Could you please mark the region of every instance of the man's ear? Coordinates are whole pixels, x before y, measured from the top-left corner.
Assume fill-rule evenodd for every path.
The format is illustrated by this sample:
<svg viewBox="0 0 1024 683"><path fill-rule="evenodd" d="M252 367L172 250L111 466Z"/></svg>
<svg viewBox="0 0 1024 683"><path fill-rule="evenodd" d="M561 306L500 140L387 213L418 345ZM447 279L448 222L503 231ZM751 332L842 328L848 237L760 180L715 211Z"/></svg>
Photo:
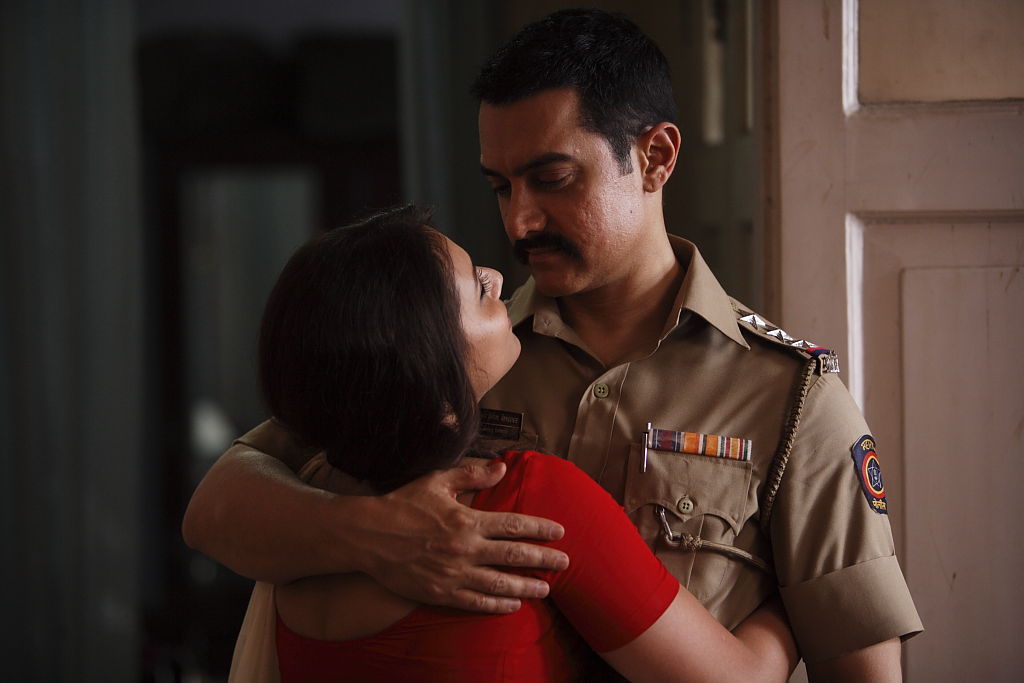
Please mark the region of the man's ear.
<svg viewBox="0 0 1024 683"><path fill-rule="evenodd" d="M662 122L653 126L639 136L637 141L640 163L640 169L643 176L643 187L646 192L656 192L661 189L672 173L677 160L681 142L681 134L679 130L674 124L667 122Z"/></svg>

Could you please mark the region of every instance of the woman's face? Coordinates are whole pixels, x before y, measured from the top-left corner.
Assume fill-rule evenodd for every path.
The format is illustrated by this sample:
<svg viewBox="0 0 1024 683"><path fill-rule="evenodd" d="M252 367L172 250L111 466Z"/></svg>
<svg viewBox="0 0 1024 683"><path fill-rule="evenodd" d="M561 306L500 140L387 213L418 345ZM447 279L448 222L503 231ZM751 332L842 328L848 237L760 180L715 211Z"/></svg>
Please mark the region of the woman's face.
<svg viewBox="0 0 1024 683"><path fill-rule="evenodd" d="M500 298L503 278L497 270L475 266L466 251L444 236L444 243L452 263L456 290L459 296L462 326L468 347L467 369L477 398L482 397L513 365L520 353L519 339L513 334L505 306Z"/></svg>

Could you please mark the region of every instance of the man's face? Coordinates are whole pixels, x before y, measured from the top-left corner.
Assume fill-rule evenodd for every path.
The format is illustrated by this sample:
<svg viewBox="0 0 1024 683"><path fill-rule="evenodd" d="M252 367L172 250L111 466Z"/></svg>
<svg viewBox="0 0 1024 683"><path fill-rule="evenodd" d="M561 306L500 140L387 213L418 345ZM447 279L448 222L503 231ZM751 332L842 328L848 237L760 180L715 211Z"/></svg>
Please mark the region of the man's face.
<svg viewBox="0 0 1024 683"><path fill-rule="evenodd" d="M571 89L548 90L511 104L497 106L484 103L480 106L479 125L482 170L496 193L505 230L520 259L528 265L540 291L547 296L567 296L592 291L611 284L643 264L644 190L639 172L623 175L606 139L581 127L577 93ZM630 163L637 169L636 152Z"/></svg>

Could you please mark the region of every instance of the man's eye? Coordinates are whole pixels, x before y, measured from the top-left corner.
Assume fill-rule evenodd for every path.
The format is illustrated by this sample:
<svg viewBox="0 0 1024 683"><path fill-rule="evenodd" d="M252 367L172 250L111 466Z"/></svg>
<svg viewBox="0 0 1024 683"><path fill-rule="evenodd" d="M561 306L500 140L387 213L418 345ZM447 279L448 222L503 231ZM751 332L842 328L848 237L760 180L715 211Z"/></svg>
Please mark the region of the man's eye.
<svg viewBox="0 0 1024 683"><path fill-rule="evenodd" d="M510 185L499 185L497 186L493 186L492 190L496 196L501 197L505 197L509 196L510 192Z"/></svg>
<svg viewBox="0 0 1024 683"><path fill-rule="evenodd" d="M571 174L564 173L560 174L549 174L537 176L535 182L539 187L550 189L559 187L567 183L571 176Z"/></svg>

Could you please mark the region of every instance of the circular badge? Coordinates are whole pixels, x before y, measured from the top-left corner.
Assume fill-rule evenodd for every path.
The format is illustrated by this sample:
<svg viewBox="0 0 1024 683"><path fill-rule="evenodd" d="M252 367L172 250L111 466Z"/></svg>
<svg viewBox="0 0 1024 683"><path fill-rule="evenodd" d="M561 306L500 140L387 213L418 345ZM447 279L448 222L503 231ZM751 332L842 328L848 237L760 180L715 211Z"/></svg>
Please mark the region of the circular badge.
<svg viewBox="0 0 1024 683"><path fill-rule="evenodd" d="M875 450L875 440L871 435L866 434L856 441L851 448L851 454L858 483L867 502L872 510L880 514L887 514L887 503L880 462Z"/></svg>
<svg viewBox="0 0 1024 683"><path fill-rule="evenodd" d="M861 473L865 488L875 499L883 499L885 496L885 492L880 464L877 455L872 451L867 453L862 462L861 469Z"/></svg>

